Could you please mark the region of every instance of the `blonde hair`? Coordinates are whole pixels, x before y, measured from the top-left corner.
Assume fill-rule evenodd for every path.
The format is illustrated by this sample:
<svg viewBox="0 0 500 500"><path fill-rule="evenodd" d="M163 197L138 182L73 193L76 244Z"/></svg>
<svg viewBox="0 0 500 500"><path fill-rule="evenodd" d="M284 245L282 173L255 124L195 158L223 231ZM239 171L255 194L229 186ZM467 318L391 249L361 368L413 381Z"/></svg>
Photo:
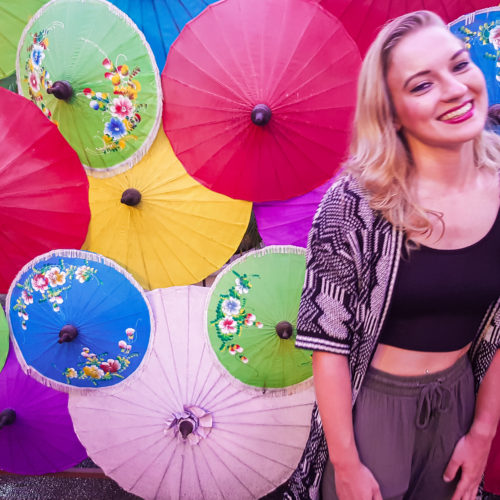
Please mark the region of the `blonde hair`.
<svg viewBox="0 0 500 500"><path fill-rule="evenodd" d="M386 76L391 59L391 52L404 36L416 30L430 26L447 26L438 15L429 11L416 11L402 16L388 23L381 31L370 47L363 62L358 82L357 103L353 132L350 148L350 156L344 165L344 172L355 175L367 192L371 208L380 213L396 227L405 231L409 240L415 235L429 233L432 227L429 215L434 212L425 209L417 204L410 189L412 157L403 134L397 131L394 123L396 118L387 84ZM483 131L474 141L474 158L477 166L497 170L500 154L500 137L491 132Z"/></svg>

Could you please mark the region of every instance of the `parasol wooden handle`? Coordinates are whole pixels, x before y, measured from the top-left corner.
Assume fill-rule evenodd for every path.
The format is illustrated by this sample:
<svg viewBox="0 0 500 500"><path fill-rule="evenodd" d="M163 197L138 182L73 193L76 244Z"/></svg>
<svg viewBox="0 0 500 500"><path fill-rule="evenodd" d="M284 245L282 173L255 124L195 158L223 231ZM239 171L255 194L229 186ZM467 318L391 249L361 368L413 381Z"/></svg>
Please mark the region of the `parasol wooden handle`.
<svg viewBox="0 0 500 500"><path fill-rule="evenodd" d="M188 435L192 433L194 430L195 426L192 420L188 418L181 421L178 425L179 431L184 439L186 439Z"/></svg>
<svg viewBox="0 0 500 500"><path fill-rule="evenodd" d="M120 202L129 206L134 206L138 205L141 200L142 196L140 192L136 189L134 188L130 188L125 190L122 194L122 196Z"/></svg>
<svg viewBox="0 0 500 500"><path fill-rule="evenodd" d="M60 330L58 343L62 344L64 342L70 342L74 340L77 336L78 335L78 331L76 327L72 325L68 324L67 324Z"/></svg>
<svg viewBox="0 0 500 500"><path fill-rule="evenodd" d="M286 321L281 321L276 325L275 329L277 334L281 339L286 340L290 338L293 334L293 326L290 322Z"/></svg>
<svg viewBox="0 0 500 500"><path fill-rule="evenodd" d="M68 81L64 80L53 82L52 86L47 89L47 93L51 94L55 97L61 100L67 101L71 98L73 94L73 90L71 85Z"/></svg>
<svg viewBox="0 0 500 500"><path fill-rule="evenodd" d="M10 425L14 423L16 419L16 412L12 409L4 409L0 414L0 429L7 425Z"/></svg>
<svg viewBox="0 0 500 500"><path fill-rule="evenodd" d="M271 119L272 113L271 109L265 104L257 104L253 109L251 115L251 119L254 124L259 126L263 126L267 124Z"/></svg>

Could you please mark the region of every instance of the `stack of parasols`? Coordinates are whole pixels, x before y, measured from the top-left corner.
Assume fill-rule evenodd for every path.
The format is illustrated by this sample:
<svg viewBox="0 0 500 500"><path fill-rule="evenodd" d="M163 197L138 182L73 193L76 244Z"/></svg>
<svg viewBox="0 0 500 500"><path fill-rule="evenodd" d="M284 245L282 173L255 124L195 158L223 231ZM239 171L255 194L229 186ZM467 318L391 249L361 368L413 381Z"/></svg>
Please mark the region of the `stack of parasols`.
<svg viewBox="0 0 500 500"><path fill-rule="evenodd" d="M383 22L402 13L400 2L301 0L192 0L188 6L179 1L33 0L19 3L0 1L0 27L7 41L0 55L0 169L0 293L7 293L6 314L0 317L0 470L24 474L44 474L70 468L88 456L123 488L146 499L262 498L288 479L299 463L308 435L313 394L311 352L294 349L298 308L304 276L307 234L317 206L346 158L361 56ZM487 76L491 104L498 104L500 36L500 8L462 15L491 5L491 1L462 1L425 5L437 11L466 42ZM262 243L239 257L235 254L254 216ZM421 2L405 2L405 12L422 8ZM211 287L194 286L216 274Z"/></svg>

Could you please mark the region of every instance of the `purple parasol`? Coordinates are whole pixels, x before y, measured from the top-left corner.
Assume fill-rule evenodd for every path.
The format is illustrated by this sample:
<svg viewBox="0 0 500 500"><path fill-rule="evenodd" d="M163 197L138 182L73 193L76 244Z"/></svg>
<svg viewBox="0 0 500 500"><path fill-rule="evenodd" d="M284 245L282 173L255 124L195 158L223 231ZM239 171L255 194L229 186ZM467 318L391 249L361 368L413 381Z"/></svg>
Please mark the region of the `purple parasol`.
<svg viewBox="0 0 500 500"><path fill-rule="evenodd" d="M0 374L0 469L19 474L37 475L64 470L77 464L87 457L86 451L76 437L68 409L68 395L49 388L37 382L32 378L24 374L17 360L13 349L11 348L4 368Z"/></svg>
<svg viewBox="0 0 500 500"><path fill-rule="evenodd" d="M308 234L319 203L333 181L334 180L330 180L306 194L284 201L271 201L258 203L254 203L253 208L259 233L265 245L290 245L306 247Z"/></svg>

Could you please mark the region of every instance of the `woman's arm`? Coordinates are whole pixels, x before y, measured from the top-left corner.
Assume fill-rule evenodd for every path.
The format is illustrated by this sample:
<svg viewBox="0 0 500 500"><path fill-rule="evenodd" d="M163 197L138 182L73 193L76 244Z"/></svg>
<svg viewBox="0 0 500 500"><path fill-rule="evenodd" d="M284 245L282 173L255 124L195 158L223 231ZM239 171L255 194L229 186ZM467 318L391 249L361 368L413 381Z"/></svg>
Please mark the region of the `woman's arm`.
<svg viewBox="0 0 500 500"><path fill-rule="evenodd" d="M450 481L456 476L459 468L463 471L452 500L465 500L474 499L485 468L492 441L495 435L500 415L500 350L498 350L493 359L479 388L476 403L474 419L469 432L459 440L444 475L444 479Z"/></svg>
<svg viewBox="0 0 500 500"><path fill-rule="evenodd" d="M382 500L379 487L371 472L361 462L356 447L353 428L351 383L347 357L342 355L316 351L313 354L313 365L314 381L318 406L328 446L331 461L335 471L335 482L336 490L339 500Z"/></svg>

